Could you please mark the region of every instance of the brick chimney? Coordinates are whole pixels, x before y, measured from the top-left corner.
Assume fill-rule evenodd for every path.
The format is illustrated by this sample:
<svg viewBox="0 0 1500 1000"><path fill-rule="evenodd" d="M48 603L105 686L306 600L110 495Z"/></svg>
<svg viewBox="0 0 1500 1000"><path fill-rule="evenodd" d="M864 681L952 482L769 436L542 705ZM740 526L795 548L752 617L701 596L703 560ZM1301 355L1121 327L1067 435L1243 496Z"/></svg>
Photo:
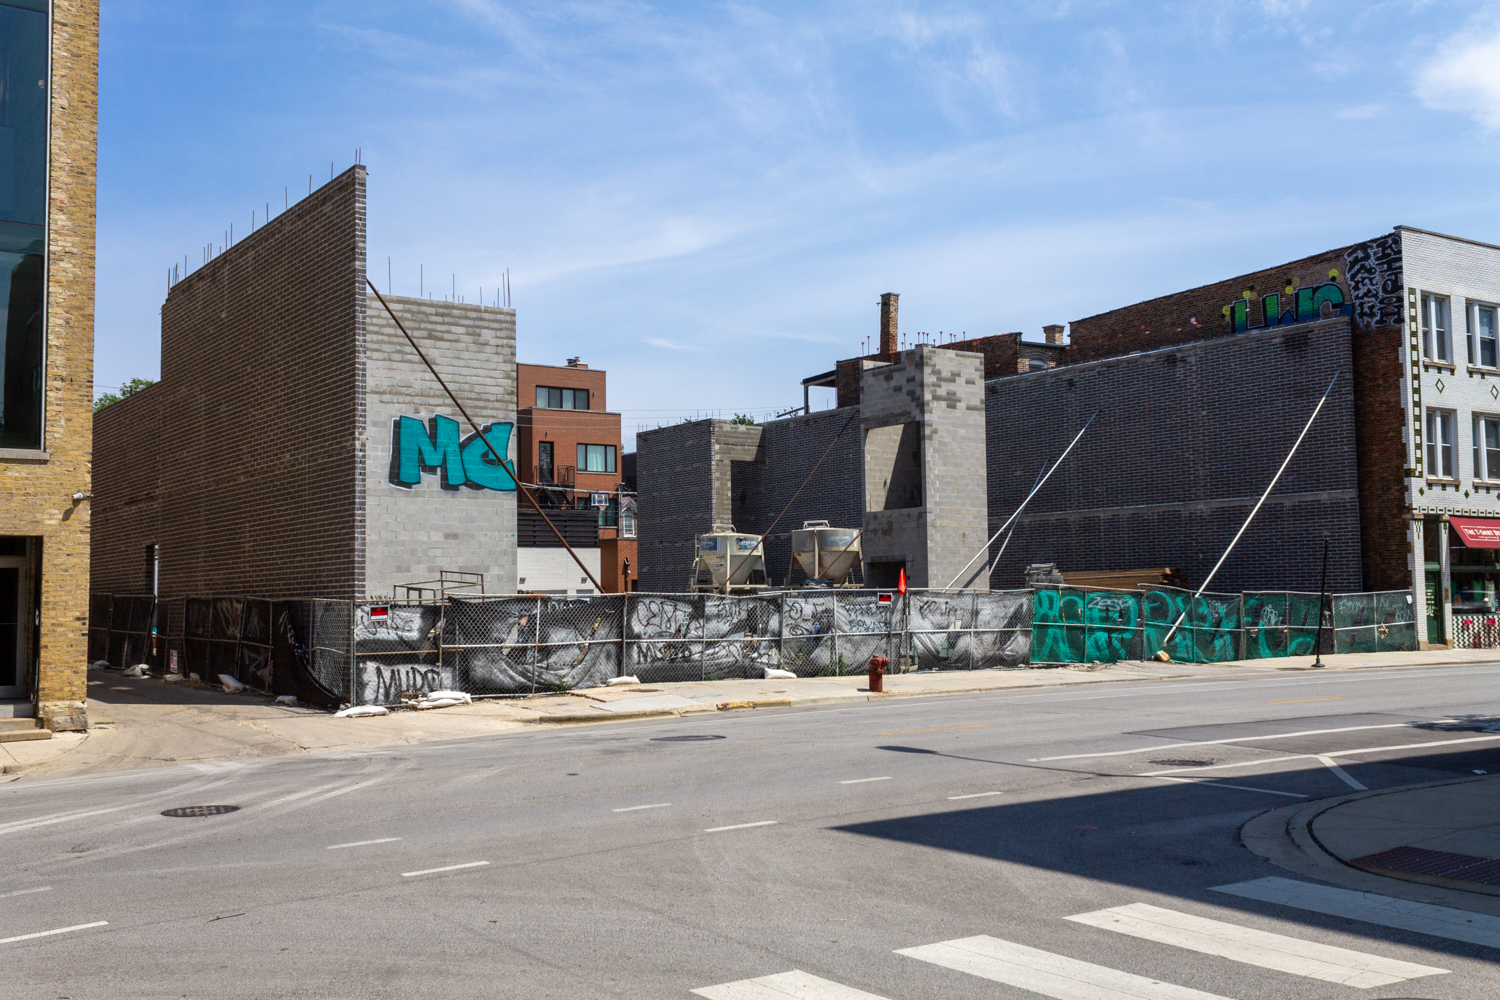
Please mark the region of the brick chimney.
<svg viewBox="0 0 1500 1000"><path fill-rule="evenodd" d="M891 355L896 353L898 348L898 293L883 293L880 299L880 354Z"/></svg>
<svg viewBox="0 0 1500 1000"><path fill-rule="evenodd" d="M587 369L588 365L582 362L580 357L574 357L566 359L566 367L580 369Z"/></svg>
<svg viewBox="0 0 1500 1000"><path fill-rule="evenodd" d="M1043 326L1044 337L1047 344L1059 345L1063 344L1064 325L1058 324L1052 324Z"/></svg>

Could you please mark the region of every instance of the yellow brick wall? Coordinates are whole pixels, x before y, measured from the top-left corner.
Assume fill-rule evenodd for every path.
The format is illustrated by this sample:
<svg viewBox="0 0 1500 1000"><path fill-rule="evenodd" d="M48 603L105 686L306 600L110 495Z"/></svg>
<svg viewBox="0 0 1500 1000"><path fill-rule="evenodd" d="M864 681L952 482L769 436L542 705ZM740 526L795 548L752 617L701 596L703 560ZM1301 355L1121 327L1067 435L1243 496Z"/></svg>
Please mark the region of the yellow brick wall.
<svg viewBox="0 0 1500 1000"><path fill-rule="evenodd" d="M98 31L99 0L53 0L52 69L44 447L51 457L43 461L0 459L0 534L42 537L40 661L37 683L39 716L57 721L57 728L72 728L80 722L86 695L87 619L89 574L89 503L72 501L72 493L90 493L95 243Z"/></svg>

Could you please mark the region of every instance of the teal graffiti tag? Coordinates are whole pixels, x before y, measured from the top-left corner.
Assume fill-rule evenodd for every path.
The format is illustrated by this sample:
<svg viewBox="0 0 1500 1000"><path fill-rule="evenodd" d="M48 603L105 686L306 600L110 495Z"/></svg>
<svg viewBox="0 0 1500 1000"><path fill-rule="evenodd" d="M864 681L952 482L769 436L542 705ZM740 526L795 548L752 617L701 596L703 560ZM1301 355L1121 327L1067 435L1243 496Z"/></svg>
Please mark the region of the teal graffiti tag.
<svg viewBox="0 0 1500 1000"><path fill-rule="evenodd" d="M509 471L491 458L484 442L477 434L461 440L459 422L441 415L433 416L429 426L418 418L402 415L393 420L392 455L389 480L393 485L409 488L418 484L424 471L439 471L441 488L454 491L464 485L501 491L514 491L517 487ZM486 426L484 432L501 456L507 454L512 423L495 422Z"/></svg>

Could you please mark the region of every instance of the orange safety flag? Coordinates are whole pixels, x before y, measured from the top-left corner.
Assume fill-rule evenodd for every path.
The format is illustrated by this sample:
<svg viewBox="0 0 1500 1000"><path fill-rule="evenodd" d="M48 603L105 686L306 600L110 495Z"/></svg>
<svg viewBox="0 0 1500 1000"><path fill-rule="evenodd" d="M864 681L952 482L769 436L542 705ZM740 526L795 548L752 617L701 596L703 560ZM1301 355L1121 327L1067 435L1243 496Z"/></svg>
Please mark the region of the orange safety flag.
<svg viewBox="0 0 1500 1000"><path fill-rule="evenodd" d="M906 577L905 575L904 566L899 571L897 591L901 594L905 595L907 591Z"/></svg>

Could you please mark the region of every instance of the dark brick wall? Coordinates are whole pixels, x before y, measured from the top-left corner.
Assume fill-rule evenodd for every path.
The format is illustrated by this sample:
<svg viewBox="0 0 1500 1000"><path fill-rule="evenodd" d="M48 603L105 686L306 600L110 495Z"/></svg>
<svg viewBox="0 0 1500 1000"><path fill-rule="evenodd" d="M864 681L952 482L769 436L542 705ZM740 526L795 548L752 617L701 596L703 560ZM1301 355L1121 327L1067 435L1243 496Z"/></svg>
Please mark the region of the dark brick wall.
<svg viewBox="0 0 1500 1000"><path fill-rule="evenodd" d="M1338 282L1349 301L1346 253L1354 247L1345 247L1200 287L1149 300L1071 322L1068 362L1077 363L1233 335L1231 320L1223 314L1224 307L1241 298L1244 291L1252 292L1249 325L1256 326L1261 324L1260 295L1282 292L1289 285L1299 287L1312 286L1329 280L1329 270L1338 270ZM1282 295L1282 310L1287 308L1286 295Z"/></svg>
<svg viewBox="0 0 1500 1000"><path fill-rule="evenodd" d="M144 581L145 547L161 540L159 475L163 452L160 430L160 402L165 390L160 382L104 408L93 416L94 441L91 563L90 590L142 594Z"/></svg>
<svg viewBox="0 0 1500 1000"><path fill-rule="evenodd" d="M1211 585L1213 591L1234 592L1245 589L1317 589L1324 532L1332 537L1328 585L1343 592L1361 589L1361 551L1350 320L1338 318L990 382L986 386L989 516L995 528L1020 504L1044 462L1053 462L1096 407L1103 410L1088 433L1031 504L991 580L997 589L1020 586L1027 563L1055 562L1063 572L1172 566L1181 569L1189 586L1200 585L1284 458L1336 369L1342 377L1272 496Z"/></svg>
<svg viewBox="0 0 1500 1000"><path fill-rule="evenodd" d="M356 165L172 287L162 310L162 379L137 406L126 400L101 412L94 459L113 479L94 488L95 548L104 559L93 589L107 589L127 580L129 561L149 543L161 544L161 594L245 593L267 596L355 597L364 589L363 480L366 171ZM153 494L160 509L156 518L128 513L133 497ZM156 465L131 457L153 452Z"/></svg>
<svg viewBox="0 0 1500 1000"><path fill-rule="evenodd" d="M763 534L782 510L792 504L765 542L768 582L778 586L784 582L791 559L791 531L800 528L804 520L825 519L834 527L861 528L863 521L863 475L861 431L858 408L828 410L762 424L761 462L732 462L733 517L738 530ZM793 502L793 498L826 450L827 454L817 472ZM806 579L799 568L794 576L794 584Z"/></svg>
<svg viewBox="0 0 1500 1000"><path fill-rule="evenodd" d="M638 515L638 590L649 592L680 592L685 588L693 562L693 536L712 529L713 491L712 421L704 420L637 433L636 468Z"/></svg>

